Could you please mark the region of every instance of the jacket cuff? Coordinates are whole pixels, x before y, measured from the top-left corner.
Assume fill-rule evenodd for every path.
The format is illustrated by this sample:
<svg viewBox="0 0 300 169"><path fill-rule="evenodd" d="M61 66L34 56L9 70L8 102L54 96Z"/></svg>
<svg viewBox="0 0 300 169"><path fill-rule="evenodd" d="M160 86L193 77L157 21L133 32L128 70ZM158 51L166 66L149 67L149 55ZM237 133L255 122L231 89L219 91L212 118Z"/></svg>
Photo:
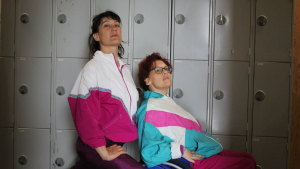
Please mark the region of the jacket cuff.
<svg viewBox="0 0 300 169"><path fill-rule="evenodd" d="M175 142L171 142L171 153L172 159L177 159L181 157L182 155L181 149L181 145L180 144Z"/></svg>
<svg viewBox="0 0 300 169"><path fill-rule="evenodd" d="M91 140L84 140L82 139L83 142L88 145L93 149L98 148L96 147L101 147L106 145L106 141L104 137L103 139Z"/></svg>

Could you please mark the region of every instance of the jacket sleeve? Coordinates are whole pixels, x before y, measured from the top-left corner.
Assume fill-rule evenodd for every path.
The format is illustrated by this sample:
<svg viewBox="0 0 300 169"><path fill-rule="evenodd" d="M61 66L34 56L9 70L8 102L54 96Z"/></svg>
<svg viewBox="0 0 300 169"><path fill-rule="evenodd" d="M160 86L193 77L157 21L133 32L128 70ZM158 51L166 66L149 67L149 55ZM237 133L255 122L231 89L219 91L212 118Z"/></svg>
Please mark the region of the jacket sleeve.
<svg viewBox="0 0 300 169"><path fill-rule="evenodd" d="M152 167L158 165L171 159L176 159L181 157L182 155L183 146L178 143L174 142L173 140L166 136L163 136L157 128L153 125L147 122L145 122L146 106L142 105L137 112L136 121L138 125L139 148L141 156L147 167Z"/></svg>
<svg viewBox="0 0 300 169"><path fill-rule="evenodd" d="M76 128L79 136L83 142L87 144L94 149L95 148L100 147L106 145L104 134L99 123L101 116L101 104L100 99L98 94L90 89L93 87L97 87L97 83L96 72L92 67L84 68L81 72L78 77L73 88L71 93L68 99L73 119ZM73 95L72 93L77 93L77 95Z"/></svg>

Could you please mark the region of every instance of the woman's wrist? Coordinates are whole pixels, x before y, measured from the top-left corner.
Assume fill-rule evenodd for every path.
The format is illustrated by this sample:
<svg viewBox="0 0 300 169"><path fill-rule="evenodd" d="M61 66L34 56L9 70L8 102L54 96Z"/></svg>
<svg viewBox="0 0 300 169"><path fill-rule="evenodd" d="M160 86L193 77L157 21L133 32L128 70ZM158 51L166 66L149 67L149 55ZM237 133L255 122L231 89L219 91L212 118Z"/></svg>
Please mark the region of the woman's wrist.
<svg viewBox="0 0 300 169"><path fill-rule="evenodd" d="M100 156L103 160L107 159L108 153L107 148L106 150L106 146L103 146L99 147L95 148L95 149Z"/></svg>

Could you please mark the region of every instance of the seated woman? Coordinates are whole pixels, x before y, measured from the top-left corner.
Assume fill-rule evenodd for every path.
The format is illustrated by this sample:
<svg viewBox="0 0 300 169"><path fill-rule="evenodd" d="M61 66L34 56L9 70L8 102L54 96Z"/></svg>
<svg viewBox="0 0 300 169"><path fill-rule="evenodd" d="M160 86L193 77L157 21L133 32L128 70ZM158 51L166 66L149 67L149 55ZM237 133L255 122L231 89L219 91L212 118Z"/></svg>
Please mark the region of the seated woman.
<svg viewBox="0 0 300 169"><path fill-rule="evenodd" d="M222 146L214 137L202 130L200 123L189 113L184 110L172 100L174 99L167 96L168 90L172 83L171 77L172 69L170 62L166 59L161 57L159 53L153 53L140 62L138 75L140 86L145 90L144 95L144 100L141 105L136 114L136 122L138 126L138 141L140 153L142 159L148 167L153 167L173 159L183 158L189 162L193 169L219 169L223 168L252 169L256 168L256 164L252 155L248 153L242 153L223 150Z"/></svg>

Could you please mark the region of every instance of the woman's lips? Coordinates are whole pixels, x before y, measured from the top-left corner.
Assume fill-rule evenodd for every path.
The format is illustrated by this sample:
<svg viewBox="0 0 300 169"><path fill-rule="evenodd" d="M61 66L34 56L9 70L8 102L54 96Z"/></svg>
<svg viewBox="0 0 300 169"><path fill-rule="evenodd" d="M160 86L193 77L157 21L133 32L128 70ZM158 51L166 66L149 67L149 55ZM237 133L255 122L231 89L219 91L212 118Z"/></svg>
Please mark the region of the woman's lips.
<svg viewBox="0 0 300 169"><path fill-rule="evenodd" d="M164 77L163 80L165 80L169 79L169 77Z"/></svg>

